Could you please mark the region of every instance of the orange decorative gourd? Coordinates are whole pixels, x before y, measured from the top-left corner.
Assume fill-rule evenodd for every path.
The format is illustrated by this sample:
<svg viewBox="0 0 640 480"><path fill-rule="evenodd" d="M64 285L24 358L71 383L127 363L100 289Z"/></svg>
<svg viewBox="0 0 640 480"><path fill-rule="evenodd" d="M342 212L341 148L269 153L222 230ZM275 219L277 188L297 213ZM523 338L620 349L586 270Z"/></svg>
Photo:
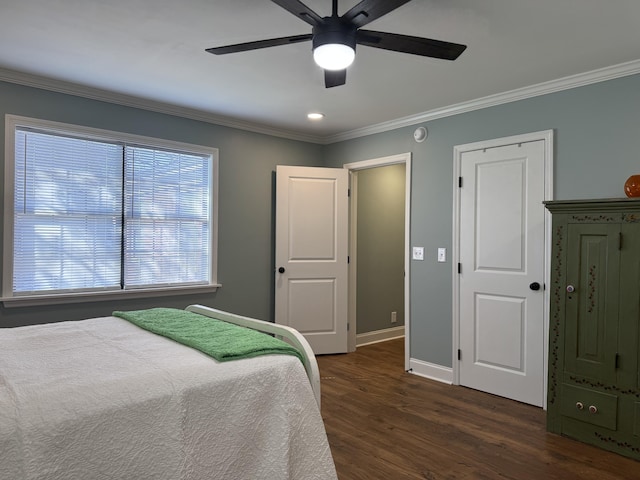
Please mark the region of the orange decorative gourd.
<svg viewBox="0 0 640 480"><path fill-rule="evenodd" d="M624 189L626 196L631 198L636 197L640 197L640 174L638 175L633 175L629 177L626 181L624 185Z"/></svg>

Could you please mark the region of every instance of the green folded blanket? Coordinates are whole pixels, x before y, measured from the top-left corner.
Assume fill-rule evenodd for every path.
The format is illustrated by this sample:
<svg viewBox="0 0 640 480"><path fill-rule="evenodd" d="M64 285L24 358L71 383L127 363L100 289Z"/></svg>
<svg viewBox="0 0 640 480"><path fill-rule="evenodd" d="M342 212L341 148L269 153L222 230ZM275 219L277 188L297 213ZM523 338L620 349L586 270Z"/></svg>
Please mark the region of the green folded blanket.
<svg viewBox="0 0 640 480"><path fill-rule="evenodd" d="M261 332L184 310L168 308L152 308L152 309L132 311L114 311L113 315L124 319L150 332L163 336L200 351L220 361L226 361L271 354L284 354L297 356L303 362L302 355L296 348L281 340Z"/></svg>

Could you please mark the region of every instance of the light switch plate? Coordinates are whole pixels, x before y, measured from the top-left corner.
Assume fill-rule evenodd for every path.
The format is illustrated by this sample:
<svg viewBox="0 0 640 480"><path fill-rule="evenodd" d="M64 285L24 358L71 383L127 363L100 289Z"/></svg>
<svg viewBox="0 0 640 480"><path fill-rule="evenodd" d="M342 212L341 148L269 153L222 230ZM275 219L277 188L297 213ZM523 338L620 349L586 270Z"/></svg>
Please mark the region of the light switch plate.
<svg viewBox="0 0 640 480"><path fill-rule="evenodd" d="M437 261L440 262L445 262L446 260L446 248L444 248L440 247L439 249L438 247Z"/></svg>
<svg viewBox="0 0 640 480"><path fill-rule="evenodd" d="M424 247L413 247L413 254L412 256L413 260L424 260Z"/></svg>

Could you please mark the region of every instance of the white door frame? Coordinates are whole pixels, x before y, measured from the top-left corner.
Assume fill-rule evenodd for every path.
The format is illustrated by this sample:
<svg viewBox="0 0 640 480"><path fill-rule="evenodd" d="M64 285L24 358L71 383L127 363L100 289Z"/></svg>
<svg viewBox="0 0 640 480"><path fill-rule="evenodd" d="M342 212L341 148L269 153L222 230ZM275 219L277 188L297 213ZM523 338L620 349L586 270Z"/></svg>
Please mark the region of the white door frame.
<svg viewBox="0 0 640 480"><path fill-rule="evenodd" d="M405 316L404 320L405 340L405 370L409 370L410 350L410 258L411 182L411 153L405 153L363 161L350 163L342 165L350 172L384 166L405 163L405 225L404 284L404 302ZM349 268L349 283L348 317L350 327L348 333L348 345L349 351L356 351L356 320L357 264L357 204L355 200L357 195L357 186L350 179L351 185L349 231L350 231L349 246L350 263Z"/></svg>
<svg viewBox="0 0 640 480"><path fill-rule="evenodd" d="M453 385L460 385L459 361L457 353L460 346L460 281L457 269L460 258L460 190L458 186L458 178L460 177L462 156L466 152L497 147L507 145L543 140L545 144L544 200L553 200L553 130L547 130L532 133L512 136L460 145L454 147L453 224L452 266L453 292L452 306L453 334L452 362L453 368ZM548 358L549 312L550 296L549 291L546 287L543 292L544 300L543 331L543 348L544 396L543 405L546 410ZM551 214L545 209L544 232L545 239L544 256L544 277L545 287L550 285L551 228Z"/></svg>

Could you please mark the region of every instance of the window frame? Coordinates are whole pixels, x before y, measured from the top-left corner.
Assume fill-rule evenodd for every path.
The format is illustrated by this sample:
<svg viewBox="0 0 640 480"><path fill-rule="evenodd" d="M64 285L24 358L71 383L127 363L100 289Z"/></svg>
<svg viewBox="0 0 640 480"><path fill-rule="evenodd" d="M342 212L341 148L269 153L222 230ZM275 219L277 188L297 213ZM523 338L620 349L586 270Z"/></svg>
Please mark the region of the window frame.
<svg viewBox="0 0 640 480"><path fill-rule="evenodd" d="M210 147L185 143L169 140L39 119L7 114L5 118L4 209L2 263L2 295L0 299L6 307L48 305L122 299L142 298L215 292L220 285L217 281L218 247L218 210L219 166L218 149ZM184 285L84 292L25 295L13 295L14 248L14 204L15 176L15 131L21 127L42 130L53 134L70 135L95 140L131 144L209 156L211 160L211 195L210 226L211 232L210 283L206 285Z"/></svg>

